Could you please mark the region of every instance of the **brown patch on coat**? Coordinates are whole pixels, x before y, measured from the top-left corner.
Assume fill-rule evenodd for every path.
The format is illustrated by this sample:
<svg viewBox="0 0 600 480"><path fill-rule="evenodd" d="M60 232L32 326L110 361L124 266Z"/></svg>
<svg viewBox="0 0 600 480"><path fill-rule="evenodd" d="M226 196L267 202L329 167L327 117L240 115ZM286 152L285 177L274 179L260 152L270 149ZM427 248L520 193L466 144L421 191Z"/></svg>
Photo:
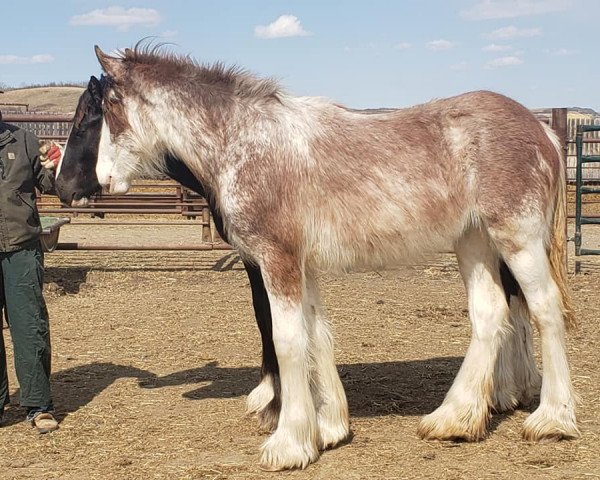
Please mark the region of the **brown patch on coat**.
<svg viewBox="0 0 600 480"><path fill-rule="evenodd" d="M289 300L291 303L298 304L302 301L303 289L303 273L297 256L277 249L272 249L263 259L262 270L265 277L265 282L270 285L270 289L277 297Z"/></svg>
<svg viewBox="0 0 600 480"><path fill-rule="evenodd" d="M117 84L111 79L106 80L103 95L103 114L112 136L117 137L130 129L130 126L123 102L123 94Z"/></svg>
<svg viewBox="0 0 600 480"><path fill-rule="evenodd" d="M503 225L506 221L519 213L524 206L538 208L542 214L554 195L556 182L561 166L560 159L539 121L522 105L506 97L490 92L475 92L450 99L467 114L460 117L460 123L470 132L479 132L480 143L475 152L476 156L473 160L476 167L477 184L475 194L479 208L488 225ZM546 164L547 170L539 166L540 156Z"/></svg>
<svg viewBox="0 0 600 480"><path fill-rule="evenodd" d="M335 131L336 136L326 134L315 138L313 150L319 164L327 165L319 173L327 176L327 187L333 202L336 197L347 197L345 204L359 198L360 203L352 210L368 212L376 212L387 204L396 204L401 208L407 221L422 222L432 225L455 221L466 208L466 197L459 163L453 163L444 140L444 127L439 118L427 114L422 108L393 111L387 115L355 118L351 123L335 118L329 119L329 130ZM397 189L415 192L412 196L405 198L391 197L379 187L383 181L389 181L397 177ZM339 162L333 164L326 159L340 157Z"/></svg>
<svg viewBox="0 0 600 480"><path fill-rule="evenodd" d="M296 187L298 180L293 170L277 170L276 163L273 158L267 160L272 167L268 176L262 168L256 168L259 153L248 148L249 158L239 170L236 185L240 192L254 192L250 202L244 204L244 214L248 221L235 224L236 233L244 237L245 245L250 251L257 252L264 262L263 271L269 271L270 282L277 293L294 301L300 301L303 287L302 280L301 260L302 256L301 235L298 214L299 205Z"/></svg>

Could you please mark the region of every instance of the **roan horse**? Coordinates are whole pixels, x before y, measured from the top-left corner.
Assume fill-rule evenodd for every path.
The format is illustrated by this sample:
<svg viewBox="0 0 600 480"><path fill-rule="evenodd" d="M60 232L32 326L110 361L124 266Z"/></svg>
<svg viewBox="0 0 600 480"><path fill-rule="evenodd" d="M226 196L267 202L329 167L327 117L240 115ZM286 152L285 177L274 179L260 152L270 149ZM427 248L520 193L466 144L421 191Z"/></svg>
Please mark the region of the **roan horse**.
<svg viewBox="0 0 600 480"><path fill-rule="evenodd" d="M95 77L91 77L86 89L79 99L68 141L66 151L59 166L57 174L57 187L60 192L76 192L67 197L66 202L76 206L87 206L89 197L101 191L96 174L96 168L103 115L102 110L102 94L104 77L99 80ZM271 334L272 326L269 302L259 267L246 261L243 261L250 283L254 310L262 341L262 355L261 382L248 397L248 412L257 414L261 429L274 430L277 424L280 406L280 390L278 366ZM222 238L227 241L220 214L215 208L211 197L186 166L171 155L166 155L163 174L173 179L204 197L208 199L210 210L217 230ZM87 185L84 190L73 189L79 178L83 178Z"/></svg>
<svg viewBox="0 0 600 480"><path fill-rule="evenodd" d="M302 468L319 457L319 451L340 444L349 434L348 405L335 365L331 332L319 296L317 277L321 271L344 271L356 268L376 269L397 265L430 251L455 250L467 293L473 335L466 356L453 384L440 407L422 419L418 432L423 438L479 440L485 436L491 411L505 411L531 399L541 381L532 356L530 318L540 330L544 374L539 407L526 419L522 434L528 441L579 437L575 414L575 401L565 348L565 329L575 324L568 294L565 259L565 181L558 138L524 107L506 97L489 92L475 92L387 113L365 116L318 98L292 97L271 80L259 79L239 69L199 65L190 59L139 46L111 57L96 47L96 54L108 80L103 92L103 116L96 169L97 180L67 168L68 146L57 185L63 202L85 196L96 181L116 192L126 192L133 179L150 171L165 171L169 154L183 164L210 195L227 237L246 262L260 268L272 315L272 336L280 372L281 406L277 428L262 447L261 465L266 469ZM59 179L64 175L71 179L63 184Z"/></svg>

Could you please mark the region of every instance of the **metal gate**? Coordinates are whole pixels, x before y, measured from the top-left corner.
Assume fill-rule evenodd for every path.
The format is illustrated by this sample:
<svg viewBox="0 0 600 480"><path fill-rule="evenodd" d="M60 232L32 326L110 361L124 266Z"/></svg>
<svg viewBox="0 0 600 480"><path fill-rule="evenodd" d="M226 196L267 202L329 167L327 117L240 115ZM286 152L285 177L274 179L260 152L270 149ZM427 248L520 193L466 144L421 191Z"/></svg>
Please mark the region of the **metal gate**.
<svg viewBox="0 0 600 480"><path fill-rule="evenodd" d="M585 133L600 131L600 125L579 125L577 129L576 138L576 153L577 157L576 172L576 202L575 225L575 256L592 255L600 255L600 249L594 248L584 248L582 245L582 225L600 225L600 215L595 215L591 214L585 215L582 212L583 196L591 194L600 195L600 187L592 185L584 184L583 172L585 164L600 164L600 155L588 154L584 154ZM578 264L576 264L576 270L578 270Z"/></svg>

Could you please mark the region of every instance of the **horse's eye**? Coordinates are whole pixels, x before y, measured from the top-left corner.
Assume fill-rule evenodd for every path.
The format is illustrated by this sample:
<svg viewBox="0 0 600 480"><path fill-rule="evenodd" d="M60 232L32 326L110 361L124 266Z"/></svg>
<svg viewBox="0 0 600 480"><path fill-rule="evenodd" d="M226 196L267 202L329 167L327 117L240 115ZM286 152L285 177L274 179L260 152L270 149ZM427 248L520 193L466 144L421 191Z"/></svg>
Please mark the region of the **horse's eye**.
<svg viewBox="0 0 600 480"><path fill-rule="evenodd" d="M120 97L115 91L111 90L112 91L109 91L107 96L106 97L109 103L111 104L115 104L120 102Z"/></svg>

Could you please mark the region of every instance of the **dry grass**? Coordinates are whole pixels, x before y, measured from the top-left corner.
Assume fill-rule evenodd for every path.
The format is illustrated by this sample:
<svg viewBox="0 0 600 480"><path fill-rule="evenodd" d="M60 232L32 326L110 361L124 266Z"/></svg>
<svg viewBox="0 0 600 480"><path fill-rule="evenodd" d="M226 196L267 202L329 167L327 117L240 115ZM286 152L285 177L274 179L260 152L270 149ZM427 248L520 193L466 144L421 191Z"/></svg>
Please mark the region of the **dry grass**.
<svg viewBox="0 0 600 480"><path fill-rule="evenodd" d="M593 478L600 477L600 371L598 273L591 270L572 279L581 330L569 339L574 382L582 400L579 416L583 437L576 441L540 445L522 442L519 432L527 411L494 416L489 437L479 444L424 442L415 436L419 418L440 404L459 367L470 337L463 287L452 256L438 256L429 263L392 272L326 276L322 282L323 296L335 328L337 359L350 404L353 438L348 444L327 453L305 471L265 474L258 469L258 450L266 435L257 431L254 419L244 416L246 395L259 381L260 348L246 277L234 253L98 253L58 252L47 256L46 294L52 321L54 358L53 389L62 427L55 433L40 437L23 422L12 373L12 402L0 433L0 470L2 479L255 479L259 478L348 479L432 478L437 479L520 478L536 479ZM121 235L135 237L140 234L124 228Z"/></svg>
<svg viewBox="0 0 600 480"><path fill-rule="evenodd" d="M79 98L84 89L81 87L40 87L38 88L31 88L10 90L0 95L0 110L4 109L1 104L4 103L24 103L29 105L29 110L33 111L55 113L74 113Z"/></svg>

